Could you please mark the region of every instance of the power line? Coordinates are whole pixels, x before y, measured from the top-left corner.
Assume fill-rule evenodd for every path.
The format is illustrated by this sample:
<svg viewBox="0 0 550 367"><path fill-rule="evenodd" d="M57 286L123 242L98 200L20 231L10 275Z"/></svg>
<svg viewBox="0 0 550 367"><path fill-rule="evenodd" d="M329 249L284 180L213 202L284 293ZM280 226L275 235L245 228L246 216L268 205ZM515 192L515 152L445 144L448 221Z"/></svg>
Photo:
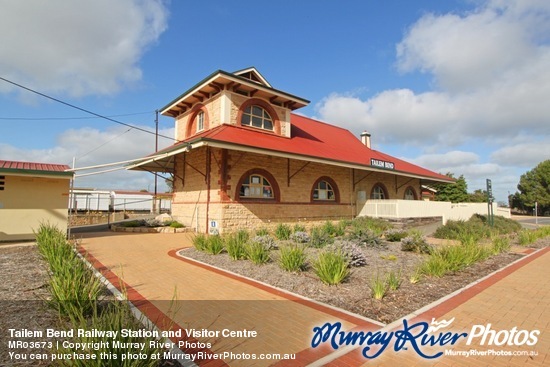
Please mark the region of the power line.
<svg viewBox="0 0 550 367"><path fill-rule="evenodd" d="M0 79L8 83L16 86L20 88L36 94L46 98L70 107L103 119L119 124L141 131L150 134L155 135L156 133L151 131L119 121L114 119L91 111L77 106L61 100L50 96L27 87L2 77ZM158 136L161 137L172 140L176 140L174 138L159 134Z"/></svg>
<svg viewBox="0 0 550 367"><path fill-rule="evenodd" d="M53 120L51 121L60 120L84 120L97 119L101 117L89 117L81 116L79 117L40 117L36 118L22 117L0 117L0 120L28 121L46 121ZM150 114L154 113L154 111L150 111L146 112L142 112L125 114L106 116L111 118L116 117L132 116Z"/></svg>

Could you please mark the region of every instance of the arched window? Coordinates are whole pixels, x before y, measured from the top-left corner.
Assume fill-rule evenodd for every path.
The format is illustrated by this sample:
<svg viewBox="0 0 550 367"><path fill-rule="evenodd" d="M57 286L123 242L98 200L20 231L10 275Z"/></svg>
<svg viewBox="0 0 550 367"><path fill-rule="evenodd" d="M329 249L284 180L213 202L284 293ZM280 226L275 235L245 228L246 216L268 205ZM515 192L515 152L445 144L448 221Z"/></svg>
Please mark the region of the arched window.
<svg viewBox="0 0 550 367"><path fill-rule="evenodd" d="M205 115L203 110L199 111L195 118L196 131L197 133L203 130L204 130L204 121Z"/></svg>
<svg viewBox="0 0 550 367"><path fill-rule="evenodd" d="M209 127L209 121L208 112L205 106L201 104L198 104L193 107L193 109L186 126L186 137L189 137L208 129Z"/></svg>
<svg viewBox="0 0 550 367"><path fill-rule="evenodd" d="M264 201L272 201L277 202L279 197L279 191L277 183L272 175L268 172L262 169L253 169L246 172L239 181L236 194L237 198L236 199L240 201L255 201L259 200Z"/></svg>
<svg viewBox="0 0 550 367"><path fill-rule="evenodd" d="M252 105L244 108L241 118L241 125L250 126L267 130L273 131L273 119L266 109L258 105Z"/></svg>
<svg viewBox="0 0 550 367"><path fill-rule="evenodd" d="M417 200L417 196L415 191L412 187L408 187L405 191L404 195L404 199L407 200Z"/></svg>
<svg viewBox="0 0 550 367"><path fill-rule="evenodd" d="M331 178L327 177L320 177L314 184L312 189L311 198L312 202L339 202L339 194L337 186L335 182Z"/></svg>
<svg viewBox="0 0 550 367"><path fill-rule="evenodd" d="M374 185L373 189L372 189L370 198L373 199L388 199L389 197L385 188L382 184L378 183L379 184Z"/></svg>

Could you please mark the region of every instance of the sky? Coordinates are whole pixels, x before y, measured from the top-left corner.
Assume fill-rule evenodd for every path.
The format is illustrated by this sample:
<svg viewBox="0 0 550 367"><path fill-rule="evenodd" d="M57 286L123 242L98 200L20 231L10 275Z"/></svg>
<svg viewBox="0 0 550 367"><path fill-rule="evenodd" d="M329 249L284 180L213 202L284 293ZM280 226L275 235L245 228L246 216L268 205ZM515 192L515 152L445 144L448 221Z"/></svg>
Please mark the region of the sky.
<svg viewBox="0 0 550 367"><path fill-rule="evenodd" d="M546 0L409 0L291 1L261 2L244 0L234 1L80 0L18 1L0 0L0 159L67 164L79 168L135 159L155 152L155 111L216 70L234 71L253 66L276 88L311 101L309 105L295 112L347 128L358 136L363 131L371 132L373 148L443 174L465 175L469 191L486 188L486 179L491 178L495 199L506 202L508 193L515 193L520 176L550 156L550 2ZM153 174L119 170L108 173L76 177L75 186L107 189L154 190ZM174 119L159 116L159 148L172 144Z"/></svg>

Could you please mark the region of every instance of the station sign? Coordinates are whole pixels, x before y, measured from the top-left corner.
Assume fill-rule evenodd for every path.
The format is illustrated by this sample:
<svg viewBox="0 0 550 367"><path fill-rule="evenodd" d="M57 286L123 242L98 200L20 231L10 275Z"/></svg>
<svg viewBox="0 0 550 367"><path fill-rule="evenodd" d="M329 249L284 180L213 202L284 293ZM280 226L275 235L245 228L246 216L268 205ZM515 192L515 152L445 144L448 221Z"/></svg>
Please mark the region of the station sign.
<svg viewBox="0 0 550 367"><path fill-rule="evenodd" d="M395 168L395 166L393 162L385 161L372 158L371 159L371 166L378 167L376 168L381 168L390 170L394 170Z"/></svg>

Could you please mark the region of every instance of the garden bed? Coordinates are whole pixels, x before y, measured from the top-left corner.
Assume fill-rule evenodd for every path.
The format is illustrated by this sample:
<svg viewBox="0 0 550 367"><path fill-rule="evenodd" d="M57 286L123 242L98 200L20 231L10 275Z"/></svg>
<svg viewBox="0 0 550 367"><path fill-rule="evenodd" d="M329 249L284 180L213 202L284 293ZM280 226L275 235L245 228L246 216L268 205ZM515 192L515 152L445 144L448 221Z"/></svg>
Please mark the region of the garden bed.
<svg viewBox="0 0 550 367"><path fill-rule="evenodd" d="M420 308L501 268L521 257L518 253L503 253L456 273L439 278L425 277L414 285L408 280L410 276L427 255L423 255L401 251L399 243L388 243L388 248L383 250L372 248L362 248L367 260L367 266L353 268L347 280L339 285L331 286L322 283L317 277L310 266L300 273L289 273L280 268L275 260L263 265L256 265L246 260L231 261L227 253L212 255L189 248L180 251L180 255L266 283L312 299L332 305L387 324L401 318ZM401 287L395 291L389 291L380 301L372 298L369 283L376 275L385 276L391 271L402 273ZM309 262L316 257L317 249L308 249ZM388 260L393 255L397 260Z"/></svg>
<svg viewBox="0 0 550 367"><path fill-rule="evenodd" d="M425 246L412 247L413 251L403 251L403 243L410 243L410 236L399 242L390 242L388 228L378 221L328 225L341 233L324 236L328 243L315 243L313 233L307 244L298 244L289 239L280 239L282 234L288 235L289 229L281 225L272 234L263 229L260 236L243 234L245 247L255 242L265 242L266 237L277 238L275 245L269 244L268 262L260 265L253 263L252 255L230 256L229 245L234 246L236 236L219 238L209 244L209 238L203 237L194 243L196 247L180 250L179 255L239 274L306 297L335 306L384 323L395 321L521 258L524 250L519 244L537 247L550 246L550 233L545 232L529 243L524 243L525 231L514 234L519 228L515 222L504 223L498 236L494 229L486 231L492 238L480 232L479 217L469 222L451 223L452 228L464 228L458 233L464 238L451 240L428 238L427 242L432 244L431 255L422 252ZM351 247L367 265L349 268L350 274L339 284L329 285L321 280L315 265L321 253L335 251L330 242L356 244ZM281 251L285 246L289 248L304 247L306 261L301 271L288 272L280 265ZM444 273L431 273L426 264L439 265L433 259L449 261ZM386 293L378 300L373 289L381 285ZM396 289L390 291L389 280L392 276L398 283ZM375 231L378 237L372 236ZM367 237L367 242L361 241Z"/></svg>

